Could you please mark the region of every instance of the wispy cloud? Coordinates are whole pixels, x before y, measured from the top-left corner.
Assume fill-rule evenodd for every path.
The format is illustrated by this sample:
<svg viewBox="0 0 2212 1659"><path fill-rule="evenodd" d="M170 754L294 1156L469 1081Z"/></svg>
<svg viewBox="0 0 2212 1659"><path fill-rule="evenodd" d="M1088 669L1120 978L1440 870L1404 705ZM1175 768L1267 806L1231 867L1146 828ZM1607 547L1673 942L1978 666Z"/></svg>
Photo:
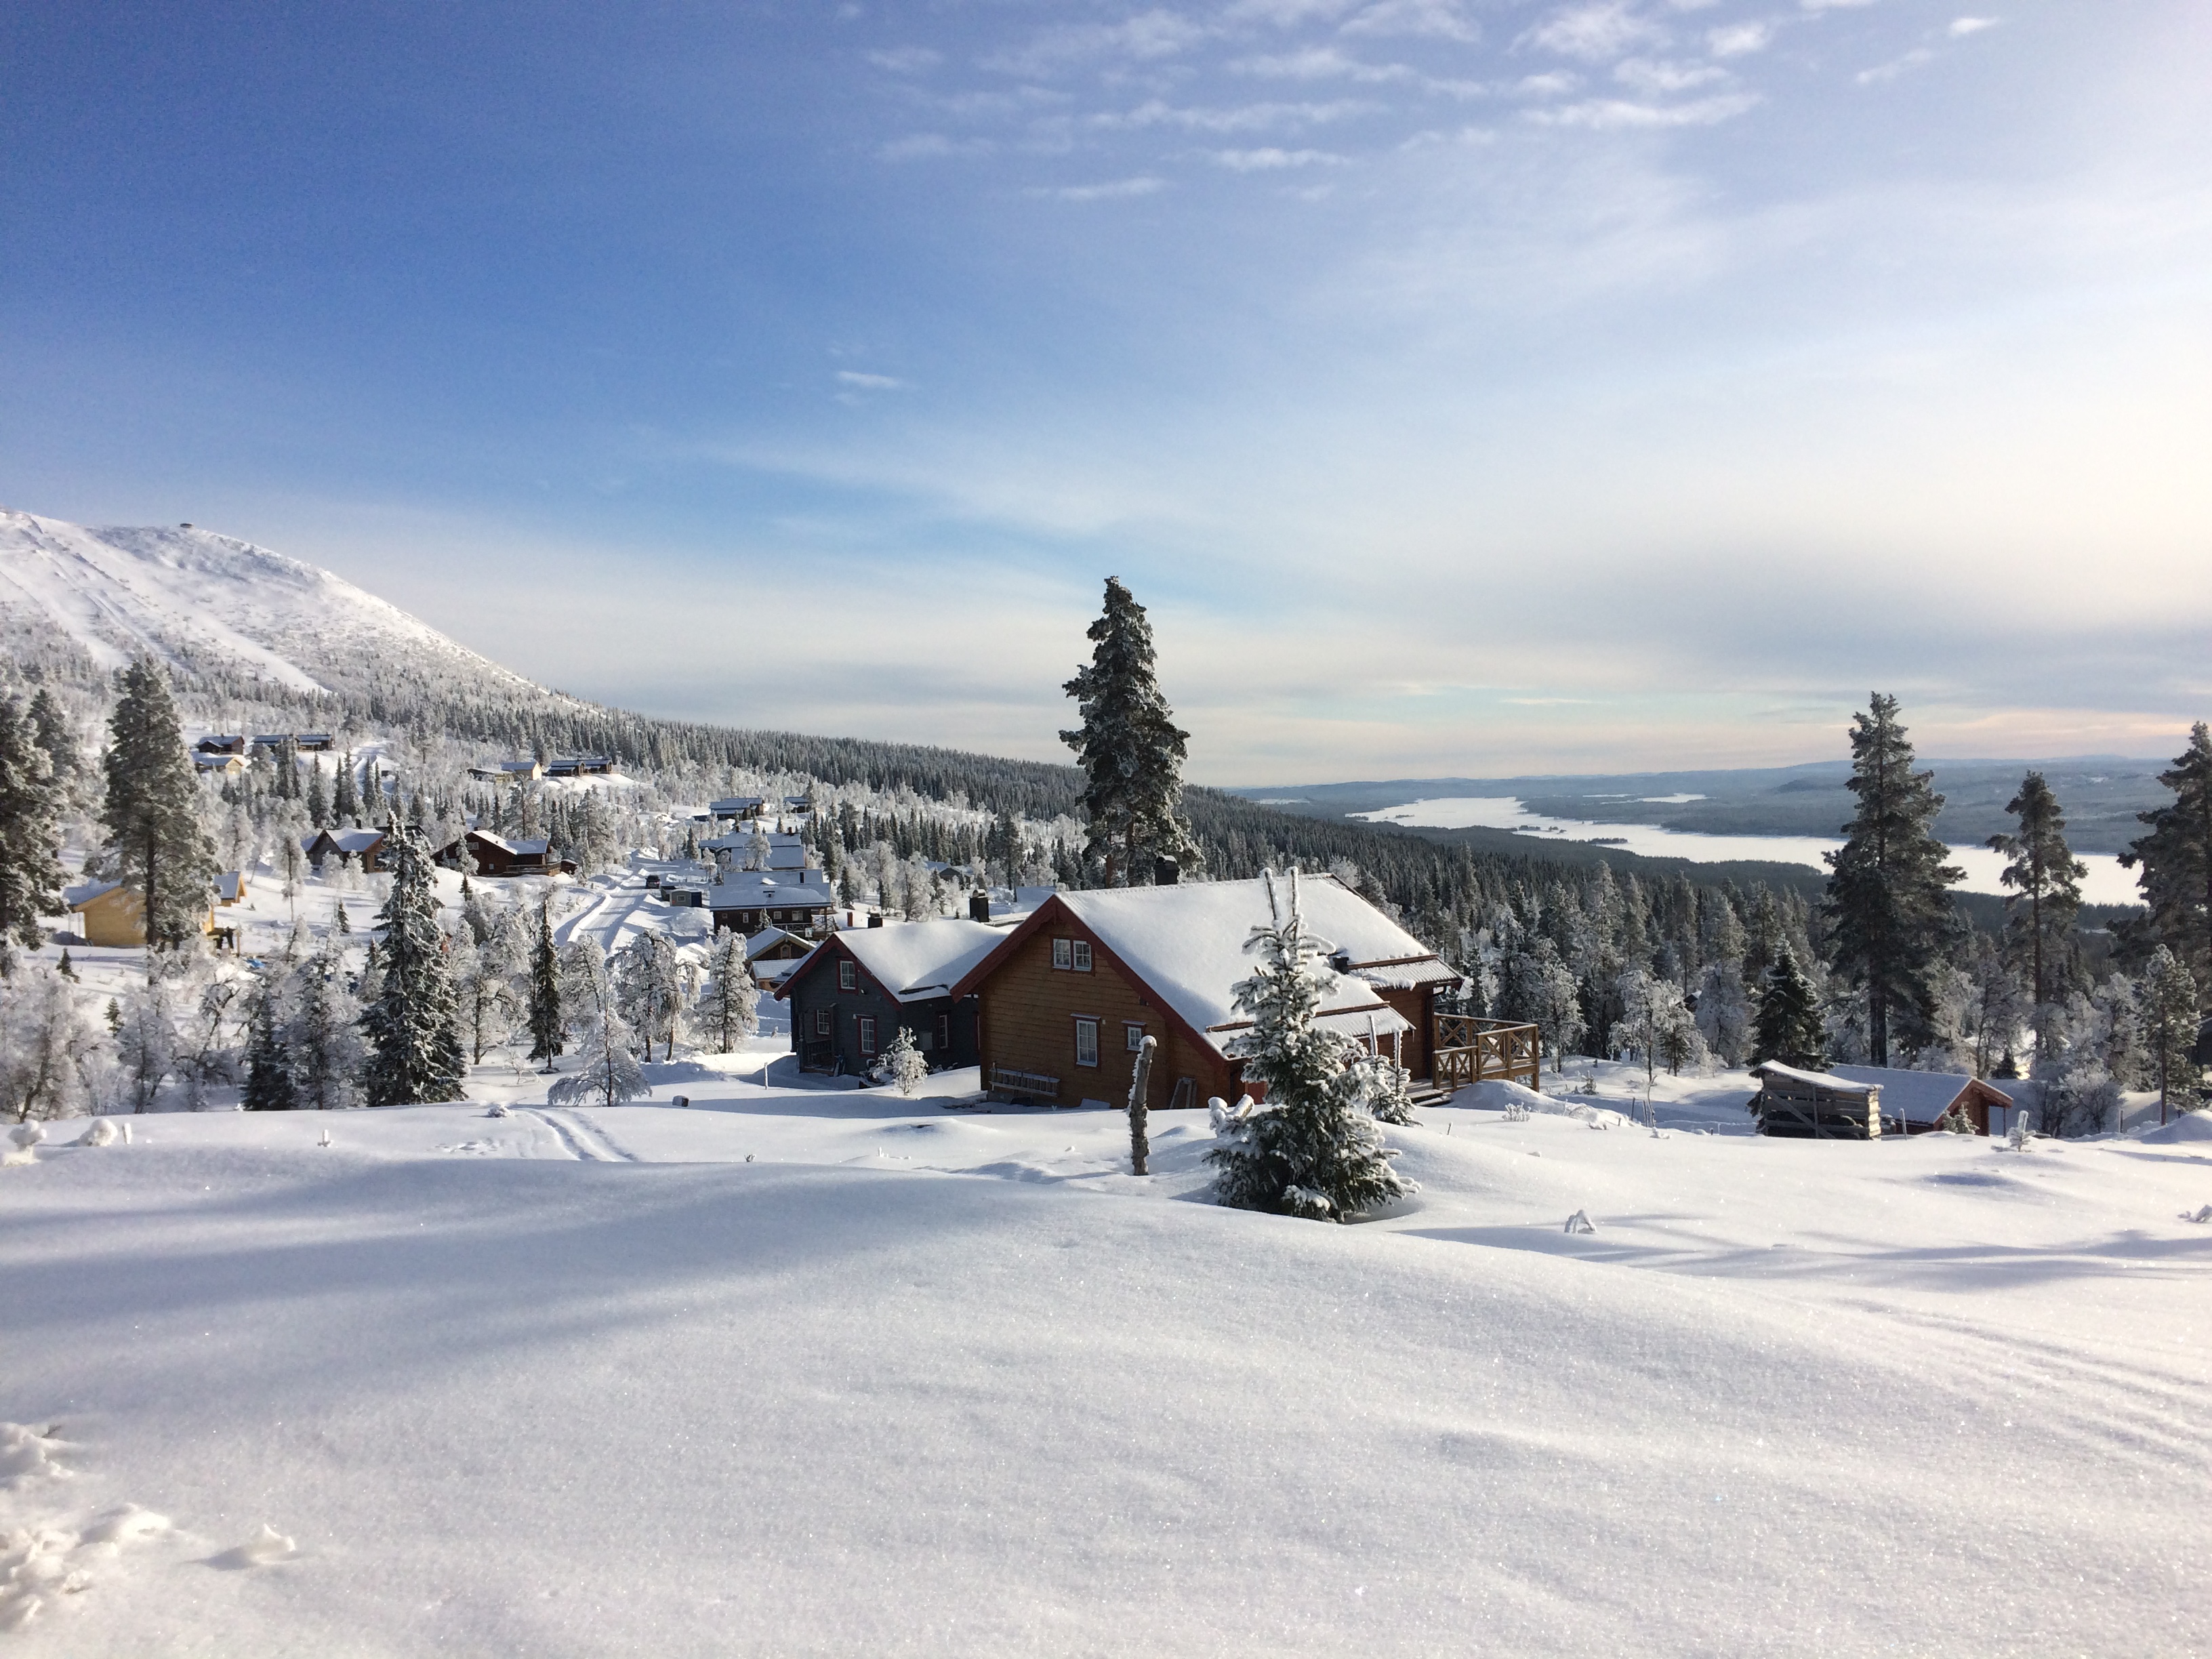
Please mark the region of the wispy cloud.
<svg viewBox="0 0 2212 1659"><path fill-rule="evenodd" d="M1480 31L1457 0L1382 0L1368 6L1342 25L1342 33L1347 35L1425 37L1470 44L1480 40Z"/></svg>
<svg viewBox="0 0 2212 1659"><path fill-rule="evenodd" d="M1111 24L1063 24L1044 29L1022 45L988 55L981 61L984 68L1021 76L1046 76L1103 58L1121 58L1147 61L1168 58L1187 52L1209 38L1210 28L1179 13L1162 8L1150 10Z"/></svg>
<svg viewBox="0 0 2212 1659"><path fill-rule="evenodd" d="M876 152L881 160L896 162L988 155L995 147L990 140L979 137L954 138L944 134L933 132L907 135L881 145Z"/></svg>
<svg viewBox="0 0 2212 1659"><path fill-rule="evenodd" d="M1876 84L1893 80L1905 74L1923 67L1933 60L1936 55L1931 49L1921 47L1913 49L1890 61L1858 72L1854 77L1856 83L1862 85Z"/></svg>
<svg viewBox="0 0 2212 1659"><path fill-rule="evenodd" d="M1076 203L1136 198L1153 194L1165 188L1166 181L1156 176L1145 175L1109 181L1074 185L1032 187L1024 192L1029 196Z"/></svg>
<svg viewBox="0 0 2212 1659"><path fill-rule="evenodd" d="M862 371L840 370L835 374L836 380L845 386L863 390L885 391L908 389L911 383L895 377Z"/></svg>
<svg viewBox="0 0 2212 1659"><path fill-rule="evenodd" d="M1771 43L1774 34L1773 25L1765 21L1753 21L1715 27L1707 33L1706 40L1709 51L1717 58L1739 57L1763 51Z"/></svg>
<svg viewBox="0 0 2212 1659"><path fill-rule="evenodd" d="M867 60L877 67L896 74L909 75L925 72L943 62L943 53L930 48L911 46L869 52Z"/></svg>
<svg viewBox="0 0 2212 1659"><path fill-rule="evenodd" d="M1339 78L1363 83L1404 82L1419 78L1412 67L1399 64L1377 64L1357 58L1334 46L1306 47L1293 52L1252 57L1235 60L1230 66L1232 71L1257 77L1312 81Z"/></svg>
<svg viewBox="0 0 2212 1659"><path fill-rule="evenodd" d="M1571 6L1556 12L1521 36L1522 43L1591 62L1609 62L1638 47L1665 45L1668 38L1665 29L1633 12L1625 0L1601 0L1596 3Z"/></svg>
<svg viewBox="0 0 2212 1659"><path fill-rule="evenodd" d="M1274 147L1248 149L1231 149L1212 152L1212 158L1217 164L1238 172L1269 171L1317 166L1343 166L1348 159L1341 155L1311 149L1287 150Z"/></svg>
<svg viewBox="0 0 2212 1659"><path fill-rule="evenodd" d="M1614 79L1642 93L1652 95L1674 94L1731 80L1729 71L1711 64L1692 64L1632 58L1620 64L1614 70Z"/></svg>
<svg viewBox="0 0 2212 1659"><path fill-rule="evenodd" d="M1177 128L1188 131L1225 133L1307 126L1337 121L1374 111L1377 106L1363 100L1340 100L1325 103L1269 101L1222 107L1176 106L1156 99L1127 112L1109 112L1090 118L1090 125L1101 129Z"/></svg>
<svg viewBox="0 0 2212 1659"><path fill-rule="evenodd" d="M1621 100L1595 99L1563 106L1528 110L1526 118L1542 125L1601 130L1690 128L1717 125L1746 112L1763 101L1759 94L1741 92L1674 105L1649 104Z"/></svg>
<svg viewBox="0 0 2212 1659"><path fill-rule="evenodd" d="M1949 25L1947 33L1954 39L1963 38L1997 26L2001 20L1992 17L1962 16L1954 20Z"/></svg>

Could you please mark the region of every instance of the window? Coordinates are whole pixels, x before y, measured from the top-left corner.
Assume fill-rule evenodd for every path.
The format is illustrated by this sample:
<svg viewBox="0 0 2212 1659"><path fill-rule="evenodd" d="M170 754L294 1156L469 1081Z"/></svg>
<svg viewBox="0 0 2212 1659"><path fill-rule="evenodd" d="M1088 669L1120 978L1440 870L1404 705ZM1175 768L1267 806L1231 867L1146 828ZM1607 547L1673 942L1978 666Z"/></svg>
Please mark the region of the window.
<svg viewBox="0 0 2212 1659"><path fill-rule="evenodd" d="M1078 1066L1096 1067L1099 1065L1098 1037L1099 1022L1096 1018L1079 1018L1075 1019L1075 1062Z"/></svg>
<svg viewBox="0 0 2212 1659"><path fill-rule="evenodd" d="M951 1048L950 1013L939 1013L936 1021L937 1048L941 1051L947 1050Z"/></svg>
<svg viewBox="0 0 2212 1659"><path fill-rule="evenodd" d="M1135 1053L1141 1050L1146 1030L1142 1024L1138 1023L1125 1023L1125 1045L1127 1052Z"/></svg>
<svg viewBox="0 0 2212 1659"><path fill-rule="evenodd" d="M841 960L838 968L838 986L840 990L848 992L857 990L857 965L850 960Z"/></svg>
<svg viewBox="0 0 2212 1659"><path fill-rule="evenodd" d="M877 1052L877 1022L874 1017L860 1016L857 1019L859 1049L863 1057L873 1057Z"/></svg>
<svg viewBox="0 0 2212 1659"><path fill-rule="evenodd" d="M1091 972L1092 966L1091 945L1087 941L1077 939L1071 941L1073 968L1075 971Z"/></svg>
<svg viewBox="0 0 2212 1659"><path fill-rule="evenodd" d="M829 1009L817 1009L813 1016L813 1030L817 1036L829 1036L831 1033L831 1014Z"/></svg>
<svg viewBox="0 0 2212 1659"><path fill-rule="evenodd" d="M1072 949L1073 941L1064 938L1056 938L1052 941L1053 951L1053 966L1055 969L1065 970L1072 967Z"/></svg>

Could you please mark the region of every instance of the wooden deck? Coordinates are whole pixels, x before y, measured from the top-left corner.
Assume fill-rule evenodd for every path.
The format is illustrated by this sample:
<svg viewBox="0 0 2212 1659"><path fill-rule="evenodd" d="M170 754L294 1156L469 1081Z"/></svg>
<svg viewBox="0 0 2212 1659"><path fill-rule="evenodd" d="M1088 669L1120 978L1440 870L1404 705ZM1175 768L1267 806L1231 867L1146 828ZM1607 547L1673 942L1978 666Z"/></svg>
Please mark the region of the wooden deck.
<svg viewBox="0 0 2212 1659"><path fill-rule="evenodd" d="M1442 1012L1435 1017L1431 1078L1437 1089L1449 1091L1492 1079L1516 1081L1533 1090L1539 1086L1541 1052L1537 1026Z"/></svg>

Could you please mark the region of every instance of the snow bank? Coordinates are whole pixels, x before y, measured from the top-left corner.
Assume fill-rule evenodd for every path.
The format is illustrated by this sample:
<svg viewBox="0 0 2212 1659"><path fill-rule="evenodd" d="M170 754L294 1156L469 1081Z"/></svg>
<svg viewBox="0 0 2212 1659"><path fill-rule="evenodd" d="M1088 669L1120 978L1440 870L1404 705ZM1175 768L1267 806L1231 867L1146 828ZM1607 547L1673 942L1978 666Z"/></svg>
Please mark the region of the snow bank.
<svg viewBox="0 0 2212 1659"><path fill-rule="evenodd" d="M2171 1144L2212 1141L2212 1109L2185 1113L2167 1124L2147 1130L2138 1139L2147 1144Z"/></svg>
<svg viewBox="0 0 2212 1659"><path fill-rule="evenodd" d="M1532 1113L1571 1117L1595 1127L1609 1128L1626 1126L1630 1121L1621 1113L1578 1102L1565 1102L1504 1079L1489 1079L1459 1091L1454 1097L1455 1106L1491 1111L1504 1111L1515 1107Z"/></svg>

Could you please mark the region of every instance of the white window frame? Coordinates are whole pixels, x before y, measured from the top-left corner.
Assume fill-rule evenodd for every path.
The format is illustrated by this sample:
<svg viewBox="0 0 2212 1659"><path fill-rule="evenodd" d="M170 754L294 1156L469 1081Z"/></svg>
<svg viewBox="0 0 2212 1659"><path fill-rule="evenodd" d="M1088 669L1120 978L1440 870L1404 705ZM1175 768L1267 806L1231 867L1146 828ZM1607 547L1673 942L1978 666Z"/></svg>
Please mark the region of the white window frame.
<svg viewBox="0 0 2212 1659"><path fill-rule="evenodd" d="M856 1015L856 1042L860 1055L864 1058L875 1058L879 1051L877 1046L878 1028L876 1017L870 1015Z"/></svg>
<svg viewBox="0 0 2212 1659"><path fill-rule="evenodd" d="M1075 1065L1079 1067L1096 1069L1099 1065L1099 1021L1097 1018L1079 1016L1074 1018L1075 1034ZM1085 1057L1087 1044L1089 1058Z"/></svg>
<svg viewBox="0 0 2212 1659"><path fill-rule="evenodd" d="M1074 939L1071 941L1073 964L1074 971L1087 973L1092 971L1092 952L1091 945L1087 940Z"/></svg>
<svg viewBox="0 0 2212 1659"><path fill-rule="evenodd" d="M1073 957L1072 947L1073 943L1070 939L1055 937L1052 941L1052 966L1056 970L1068 970L1072 968Z"/></svg>
<svg viewBox="0 0 2212 1659"><path fill-rule="evenodd" d="M1124 1021L1126 1051L1133 1054L1141 1051L1145 1033L1145 1028L1142 1023Z"/></svg>
<svg viewBox="0 0 2212 1659"><path fill-rule="evenodd" d="M857 990L857 965L848 958L841 958L838 964L838 988L840 991L849 992Z"/></svg>
<svg viewBox="0 0 2212 1659"><path fill-rule="evenodd" d="M824 1037L832 1034L832 1012L825 1007L814 1011L814 1036Z"/></svg>

